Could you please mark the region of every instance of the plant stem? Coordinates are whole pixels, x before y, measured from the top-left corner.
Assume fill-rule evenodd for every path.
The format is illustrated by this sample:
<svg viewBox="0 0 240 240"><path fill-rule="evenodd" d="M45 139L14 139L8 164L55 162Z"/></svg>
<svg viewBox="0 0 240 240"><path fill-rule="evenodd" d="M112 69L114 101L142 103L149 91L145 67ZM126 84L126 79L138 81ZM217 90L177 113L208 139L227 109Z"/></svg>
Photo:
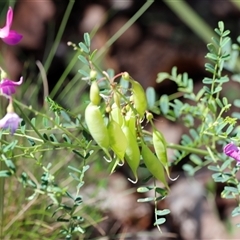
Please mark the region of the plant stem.
<svg viewBox="0 0 240 240"><path fill-rule="evenodd" d="M198 149L191 147L184 146L176 144L170 143L168 145L167 143L167 148L171 148L172 149L186 151L186 152L198 154L203 155L209 155L208 151L200 149Z"/></svg>
<svg viewBox="0 0 240 240"><path fill-rule="evenodd" d="M3 228L4 212L4 191L5 179L4 177L0 177L0 239L3 239ZM1 101L0 108L0 114L2 115L4 114L4 110L2 110L6 108L5 103L6 102ZM3 159L0 158L0 171L4 170L4 168L5 168ZM2 144L0 141L0 149ZM3 137L2 135L1 139Z"/></svg>
<svg viewBox="0 0 240 240"><path fill-rule="evenodd" d="M111 45L124 33L132 24L136 22L137 19L141 17L146 10L154 3L154 0L147 0L143 6L134 14L132 18L131 18L107 41L103 48L102 47L96 55L95 61L97 59L104 54Z"/></svg>
<svg viewBox="0 0 240 240"><path fill-rule="evenodd" d="M175 150L179 150L186 151L186 152L198 154L203 155L209 155L209 152L207 150L197 149L193 147L183 146L178 144L168 143L167 144L167 148L173 149ZM144 130L142 131L145 135L152 136L152 133L148 131Z"/></svg>
<svg viewBox="0 0 240 240"><path fill-rule="evenodd" d="M78 60L78 58L79 52L75 53L75 54L70 62L63 73L58 81L52 90L50 94L50 97L53 98L56 96L57 92L63 84L66 78L75 65Z"/></svg>
<svg viewBox="0 0 240 240"><path fill-rule="evenodd" d="M165 3L186 25L202 39L205 43L209 43L212 37L216 35L205 21L201 18L199 16L186 2L187 1L180 0L176 1L168 0L163 0Z"/></svg>
<svg viewBox="0 0 240 240"><path fill-rule="evenodd" d="M56 37L52 47L44 65L45 72L47 73L52 61L54 56L56 52L62 37L64 31L68 20L73 6L75 2L74 0L69 0L69 2L66 10L64 15L60 26Z"/></svg>
<svg viewBox="0 0 240 240"><path fill-rule="evenodd" d="M5 196L4 192L5 178L3 177L1 178L0 179L0 239L3 239L3 228L4 212L4 194ZM0 160L0 171L4 170L4 162Z"/></svg>

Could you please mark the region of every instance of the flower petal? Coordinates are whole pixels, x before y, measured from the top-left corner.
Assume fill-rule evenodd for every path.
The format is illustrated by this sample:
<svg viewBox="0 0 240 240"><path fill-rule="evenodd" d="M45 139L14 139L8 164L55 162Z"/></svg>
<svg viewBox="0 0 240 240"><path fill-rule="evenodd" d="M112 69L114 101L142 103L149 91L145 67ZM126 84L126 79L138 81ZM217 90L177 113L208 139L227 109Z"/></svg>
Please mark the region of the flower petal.
<svg viewBox="0 0 240 240"><path fill-rule="evenodd" d="M9 34L10 28L12 23L13 15L13 11L11 7L9 7L9 9L7 13L6 22L5 26L1 29L0 30L0 38L4 38L8 36Z"/></svg>
<svg viewBox="0 0 240 240"><path fill-rule="evenodd" d="M16 91L16 87L22 84L23 80L23 78L22 76L18 82L17 82L7 79L3 79L1 83L0 84L0 90L1 94L9 96L10 95L14 94Z"/></svg>
<svg viewBox="0 0 240 240"><path fill-rule="evenodd" d="M0 82L0 87L3 86L11 85L12 86L17 86L21 85L23 81L23 77L22 76L18 82L17 82L7 79L3 79L1 83Z"/></svg>
<svg viewBox="0 0 240 240"><path fill-rule="evenodd" d="M226 145L223 150L226 155L234 159L239 162L240 162L240 152L238 147L233 143L230 143Z"/></svg>
<svg viewBox="0 0 240 240"><path fill-rule="evenodd" d="M5 129L10 129L11 134L13 135L18 127L18 126L22 119L15 113L14 112L12 113L8 113L1 119L0 120L0 128Z"/></svg>
<svg viewBox="0 0 240 240"><path fill-rule="evenodd" d="M23 36L15 31L11 30L8 35L9 36L7 36L1 39L4 41L4 42L10 45L17 45L15 44L19 43Z"/></svg>
<svg viewBox="0 0 240 240"><path fill-rule="evenodd" d="M12 7L9 7L7 14L6 22L6 26L9 26L9 29L11 27L13 16L13 11Z"/></svg>
<svg viewBox="0 0 240 240"><path fill-rule="evenodd" d="M223 150L226 155L227 155L232 152L235 151L239 151L237 146L233 143L230 143L226 145Z"/></svg>

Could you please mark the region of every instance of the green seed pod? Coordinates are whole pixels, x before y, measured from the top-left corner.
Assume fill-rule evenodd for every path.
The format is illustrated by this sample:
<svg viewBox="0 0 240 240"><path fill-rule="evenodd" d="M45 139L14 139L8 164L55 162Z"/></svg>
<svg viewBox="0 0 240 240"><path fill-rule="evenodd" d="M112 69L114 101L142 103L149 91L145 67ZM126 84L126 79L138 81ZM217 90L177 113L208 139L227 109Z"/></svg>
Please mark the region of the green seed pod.
<svg viewBox="0 0 240 240"><path fill-rule="evenodd" d="M131 108L130 108L126 114L125 117L125 122L126 126L128 126L132 133L135 138L136 138L137 134L136 133L136 117L134 113Z"/></svg>
<svg viewBox="0 0 240 240"><path fill-rule="evenodd" d="M86 107L85 112L85 120L88 127L90 133L93 138L96 142L102 149L106 150L108 149L110 144L109 139L108 130L104 122L104 120L100 111L99 107L95 105L92 103L91 103Z"/></svg>
<svg viewBox="0 0 240 240"><path fill-rule="evenodd" d="M132 85L133 99L136 111L139 113L140 117L143 117L145 112L147 109L147 101L144 89L142 87L137 81L132 80L131 83Z"/></svg>
<svg viewBox="0 0 240 240"><path fill-rule="evenodd" d="M168 176L169 176L169 171L166 147L166 142L164 137L161 132L160 133L157 129L153 128L153 135L152 133L153 139L152 137L154 149L157 156L159 160L163 165L166 171Z"/></svg>
<svg viewBox="0 0 240 240"><path fill-rule="evenodd" d="M122 129L126 137L127 141L127 146L125 155L125 159L132 171L135 178L135 181L129 180L132 182L136 183L138 179L137 170L139 166L140 158L140 152L137 141L136 137L133 134L129 127L125 125Z"/></svg>
<svg viewBox="0 0 240 240"><path fill-rule="evenodd" d="M120 105L121 99L120 95L116 92L115 91L113 95L114 103L119 107L117 108L121 108L121 103Z"/></svg>
<svg viewBox="0 0 240 240"><path fill-rule="evenodd" d="M113 103L111 109L111 113L110 113L113 120L119 124L121 126L122 126L123 122L124 119L120 109L116 103Z"/></svg>
<svg viewBox="0 0 240 240"><path fill-rule="evenodd" d="M157 179L160 181L169 189L166 179L164 171L164 168L162 164L154 154L142 140L141 145L142 146L141 153L142 157L145 164L150 173Z"/></svg>
<svg viewBox="0 0 240 240"><path fill-rule="evenodd" d="M90 101L95 105L99 105L99 104L101 100L100 93L98 85L96 81L93 81L90 88Z"/></svg>
<svg viewBox="0 0 240 240"><path fill-rule="evenodd" d="M120 126L117 122L112 119L110 119L108 126L108 131L110 146L113 151L117 157L118 158L122 161L123 161L127 146L127 140Z"/></svg>
<svg viewBox="0 0 240 240"><path fill-rule="evenodd" d="M105 109L106 114L107 113L110 113L111 111L111 106L109 105L107 105Z"/></svg>
<svg viewBox="0 0 240 240"><path fill-rule="evenodd" d="M146 113L146 118L148 122L152 120L153 118L153 114L149 112Z"/></svg>
<svg viewBox="0 0 240 240"><path fill-rule="evenodd" d="M130 80L130 76L128 72L124 72L122 75L122 78L125 80Z"/></svg>
<svg viewBox="0 0 240 240"><path fill-rule="evenodd" d="M91 70L90 73L90 79L92 80L96 79L97 75L97 72L95 70Z"/></svg>

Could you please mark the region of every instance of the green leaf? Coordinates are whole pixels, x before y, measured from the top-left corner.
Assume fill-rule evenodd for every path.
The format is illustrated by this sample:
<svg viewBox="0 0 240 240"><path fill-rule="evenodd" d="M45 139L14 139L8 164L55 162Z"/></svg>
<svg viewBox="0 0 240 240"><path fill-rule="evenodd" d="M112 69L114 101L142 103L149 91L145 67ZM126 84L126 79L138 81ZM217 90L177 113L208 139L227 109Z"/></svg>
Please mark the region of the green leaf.
<svg viewBox="0 0 240 240"><path fill-rule="evenodd" d="M202 80L203 84L212 84L213 80L214 79L206 77Z"/></svg>
<svg viewBox="0 0 240 240"><path fill-rule="evenodd" d="M89 165L85 165L84 167L83 165L82 173L84 173L91 167Z"/></svg>
<svg viewBox="0 0 240 240"><path fill-rule="evenodd" d="M224 32L224 22L223 21L219 21L218 23L218 27L221 32Z"/></svg>
<svg viewBox="0 0 240 240"><path fill-rule="evenodd" d="M61 218L63 217L58 217L57 220L57 222L69 222L69 219Z"/></svg>
<svg viewBox="0 0 240 240"><path fill-rule="evenodd" d="M225 61L229 60L231 56L229 53L224 54L222 57L221 55L221 59L223 59Z"/></svg>
<svg viewBox="0 0 240 240"><path fill-rule="evenodd" d="M177 78L177 68L175 65L172 69L171 74L173 78Z"/></svg>
<svg viewBox="0 0 240 240"><path fill-rule="evenodd" d="M166 222L166 219L164 218L159 218L161 219L157 219L154 224L154 226L160 225Z"/></svg>
<svg viewBox="0 0 240 240"><path fill-rule="evenodd" d="M88 65L89 64L87 60L84 56L80 55L78 57L80 61L86 65Z"/></svg>
<svg viewBox="0 0 240 240"><path fill-rule="evenodd" d="M225 161L222 165L220 169L221 172L225 171L227 167L231 165L232 159L229 159Z"/></svg>
<svg viewBox="0 0 240 240"><path fill-rule="evenodd" d="M216 28L216 29L213 30L220 36L222 35L221 31L220 30Z"/></svg>
<svg viewBox="0 0 240 240"><path fill-rule="evenodd" d="M175 116L178 117L181 115L183 104L180 100L176 99L174 100L174 104L173 108Z"/></svg>
<svg viewBox="0 0 240 240"><path fill-rule="evenodd" d="M228 135L233 131L234 127L233 125L230 125L227 129L225 133Z"/></svg>
<svg viewBox="0 0 240 240"><path fill-rule="evenodd" d="M190 114L188 114L184 117L183 118L185 125L185 126L189 127L190 126L194 126L194 117Z"/></svg>
<svg viewBox="0 0 240 240"><path fill-rule="evenodd" d="M199 136L198 132L194 129L190 129L189 132L190 134L193 139L197 139Z"/></svg>
<svg viewBox="0 0 240 240"><path fill-rule="evenodd" d="M129 81L126 80L121 77L120 81L119 85L120 84L123 95L124 94L126 93L129 87Z"/></svg>
<svg viewBox="0 0 240 240"><path fill-rule="evenodd" d="M90 52L89 48L83 43L81 42L80 41L79 46L84 52L88 54Z"/></svg>
<svg viewBox="0 0 240 240"><path fill-rule="evenodd" d="M222 37L224 37L230 34L230 32L231 31L227 30L223 32L225 33L222 34Z"/></svg>
<svg viewBox="0 0 240 240"><path fill-rule="evenodd" d="M72 144L72 142L68 136L66 134L62 134L62 137L64 141L70 144Z"/></svg>
<svg viewBox="0 0 240 240"><path fill-rule="evenodd" d="M79 151L73 149L72 152L74 153L82 159L86 159L85 158Z"/></svg>
<svg viewBox="0 0 240 240"><path fill-rule="evenodd" d="M8 170L3 170L1 171L0 172L0 177L10 177L12 174L12 172Z"/></svg>
<svg viewBox="0 0 240 240"><path fill-rule="evenodd" d="M203 163L201 158L195 154L191 154L189 157L192 162L198 166L201 166L202 164Z"/></svg>
<svg viewBox="0 0 240 240"><path fill-rule="evenodd" d="M236 101L235 99L233 103L234 105L235 106L239 108L240 108L240 99L236 99Z"/></svg>
<svg viewBox="0 0 240 240"><path fill-rule="evenodd" d="M43 125L45 128L49 128L49 120L45 117L42 118Z"/></svg>
<svg viewBox="0 0 240 240"><path fill-rule="evenodd" d="M91 54L89 57L90 60L92 61L97 52L97 49L95 49Z"/></svg>
<svg viewBox="0 0 240 240"><path fill-rule="evenodd" d="M46 133L42 133L44 134L42 135L44 139L48 141L49 139Z"/></svg>
<svg viewBox="0 0 240 240"><path fill-rule="evenodd" d="M52 142L54 142L58 143L58 141L54 134L50 134L49 136L49 140Z"/></svg>
<svg viewBox="0 0 240 240"><path fill-rule="evenodd" d="M137 200L137 202L141 202L141 203L145 202L149 202L154 201L154 198L152 197L148 197L146 198L141 198Z"/></svg>
<svg viewBox="0 0 240 240"><path fill-rule="evenodd" d="M55 120L54 118L56 125L60 125L60 118L56 113Z"/></svg>
<svg viewBox="0 0 240 240"><path fill-rule="evenodd" d="M239 119L240 119L240 113L236 112L234 112L233 114L232 112L232 117Z"/></svg>
<svg viewBox="0 0 240 240"><path fill-rule="evenodd" d="M26 128L26 124L24 120L22 120L20 124L20 129L23 134L25 134Z"/></svg>
<svg viewBox="0 0 240 240"><path fill-rule="evenodd" d="M87 47L90 48L90 44L91 42L89 33L84 33L84 40Z"/></svg>
<svg viewBox="0 0 240 240"><path fill-rule="evenodd" d="M230 40L230 37L226 37L226 39L225 37L221 43L221 47L223 48Z"/></svg>
<svg viewBox="0 0 240 240"><path fill-rule="evenodd" d="M169 214L171 211L169 209L166 209L162 210L157 210L156 213L158 216L163 216Z"/></svg>
<svg viewBox="0 0 240 240"><path fill-rule="evenodd" d="M217 166L210 165L209 167L208 165L208 169L212 171L219 172L220 172L220 168Z"/></svg>
<svg viewBox="0 0 240 240"><path fill-rule="evenodd" d="M32 118L31 121L32 124L35 128L36 122L36 118Z"/></svg>
<svg viewBox="0 0 240 240"><path fill-rule="evenodd" d="M193 142L192 141L192 140L188 135L184 134L183 133L181 142L183 145L187 145Z"/></svg>
<svg viewBox="0 0 240 240"><path fill-rule="evenodd" d="M228 99L225 97L223 97L222 101L225 106L228 105Z"/></svg>
<svg viewBox="0 0 240 240"><path fill-rule="evenodd" d="M218 60L218 56L217 55L212 53L208 53L206 56L206 58L207 58L211 60Z"/></svg>
<svg viewBox="0 0 240 240"><path fill-rule="evenodd" d="M81 174L82 171L72 166L68 166L68 168L72 170Z"/></svg>
<svg viewBox="0 0 240 240"><path fill-rule="evenodd" d="M189 164L184 164L182 168L183 168L183 170L187 172L190 176L193 176L195 171L193 167Z"/></svg>
<svg viewBox="0 0 240 240"><path fill-rule="evenodd" d="M212 64L208 63L205 64L206 71L207 71L214 74L215 72L214 66Z"/></svg>
<svg viewBox="0 0 240 240"><path fill-rule="evenodd" d="M170 78L170 77L169 73L163 72L164 73L160 73L157 75L157 79L156 82L159 83L160 83L165 80L169 78Z"/></svg>
<svg viewBox="0 0 240 240"><path fill-rule="evenodd" d="M225 185L224 190L231 192L235 194L238 194L239 193L237 188L228 186L226 186Z"/></svg>
<svg viewBox="0 0 240 240"><path fill-rule="evenodd" d="M233 218L234 217L240 215L240 207L235 207L237 208L234 208L231 214Z"/></svg>
<svg viewBox="0 0 240 240"><path fill-rule="evenodd" d="M210 53L211 52L213 54L217 55L217 50L213 44L211 43L209 43L208 45L207 43L207 47Z"/></svg>
<svg viewBox="0 0 240 240"><path fill-rule="evenodd" d="M163 95L162 95L159 101L160 105L160 108L163 113L163 114L167 114L169 110L169 100L167 95L165 94Z"/></svg>
<svg viewBox="0 0 240 240"><path fill-rule="evenodd" d="M71 120L69 116L65 111L61 110L60 113L61 111L61 115L64 119L65 120L68 122L71 122Z"/></svg>
<svg viewBox="0 0 240 240"><path fill-rule="evenodd" d="M108 76L111 78L113 78L115 74L115 73L114 69L110 69L112 68L108 69L107 70Z"/></svg>
<svg viewBox="0 0 240 240"><path fill-rule="evenodd" d="M5 153L9 151L9 150L13 150L17 144L19 142L16 140L13 141L9 143L11 144L7 144L9 145L3 147L2 145L2 151Z"/></svg>
<svg viewBox="0 0 240 240"><path fill-rule="evenodd" d="M148 87L146 90L146 94L148 105L148 106L151 110L152 107L154 107L156 99L156 95L155 90L153 87Z"/></svg>
<svg viewBox="0 0 240 240"><path fill-rule="evenodd" d="M220 99L218 97L216 100L217 105L221 108L223 108L223 105Z"/></svg>
<svg viewBox="0 0 240 240"><path fill-rule="evenodd" d="M228 181L230 178L231 177L227 175L222 173L215 173L212 175L212 179L213 178L215 182L223 182L221 183Z"/></svg>
<svg viewBox="0 0 240 240"><path fill-rule="evenodd" d="M219 38L212 37L213 42L218 46L219 46Z"/></svg>
<svg viewBox="0 0 240 240"><path fill-rule="evenodd" d="M234 194L226 190L223 190L221 194L221 197L227 199L234 199L237 197L235 195L237 194Z"/></svg>
<svg viewBox="0 0 240 240"><path fill-rule="evenodd" d="M231 78L233 81L240 83L240 74L233 74ZM235 65L235 64L234 63L234 65Z"/></svg>
<svg viewBox="0 0 240 240"><path fill-rule="evenodd" d="M4 161L6 162L5 163L7 167L11 169L14 173L16 172L16 168L13 162L11 161L13 160L8 159Z"/></svg>
<svg viewBox="0 0 240 240"><path fill-rule="evenodd" d="M166 196L168 194L167 190L159 187L156 187L155 189L156 193L163 195L161 196Z"/></svg>
<svg viewBox="0 0 240 240"><path fill-rule="evenodd" d="M141 187L137 188L137 192L140 193L145 193L150 191L155 187L146 186L148 187Z"/></svg>
<svg viewBox="0 0 240 240"><path fill-rule="evenodd" d="M89 77L89 73L88 73L84 70L83 69L79 69L78 72L84 76L87 77Z"/></svg>
<svg viewBox="0 0 240 240"><path fill-rule="evenodd" d="M35 146L36 145L35 141L29 138L27 138L28 141L31 146Z"/></svg>

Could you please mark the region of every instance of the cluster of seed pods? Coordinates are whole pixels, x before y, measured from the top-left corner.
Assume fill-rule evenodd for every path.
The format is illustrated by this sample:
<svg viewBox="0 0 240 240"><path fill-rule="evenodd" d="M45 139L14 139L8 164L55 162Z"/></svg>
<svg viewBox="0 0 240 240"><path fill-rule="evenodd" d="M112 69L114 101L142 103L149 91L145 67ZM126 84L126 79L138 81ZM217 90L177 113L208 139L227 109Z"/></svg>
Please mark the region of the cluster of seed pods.
<svg viewBox="0 0 240 240"><path fill-rule="evenodd" d="M109 92L109 96L101 97L97 80L91 81L90 92L90 102L85 110L85 119L89 132L96 143L105 153L107 158L111 163L112 172L115 170L116 166L124 164L126 161L134 176L134 180L128 179L135 184L138 180L138 168L142 159L146 167L153 176L164 184L168 189L168 186L165 175L165 171L169 175L165 140L163 136L155 127L152 121L152 114L147 111L147 99L143 87L126 72L120 74L124 80L129 81L130 85L128 91L122 91L122 86L114 81L110 80L111 89ZM145 117L147 121L151 122L153 128L152 141L154 152L150 149L145 139L142 123ZM100 106L104 99L105 111L101 110Z"/></svg>

